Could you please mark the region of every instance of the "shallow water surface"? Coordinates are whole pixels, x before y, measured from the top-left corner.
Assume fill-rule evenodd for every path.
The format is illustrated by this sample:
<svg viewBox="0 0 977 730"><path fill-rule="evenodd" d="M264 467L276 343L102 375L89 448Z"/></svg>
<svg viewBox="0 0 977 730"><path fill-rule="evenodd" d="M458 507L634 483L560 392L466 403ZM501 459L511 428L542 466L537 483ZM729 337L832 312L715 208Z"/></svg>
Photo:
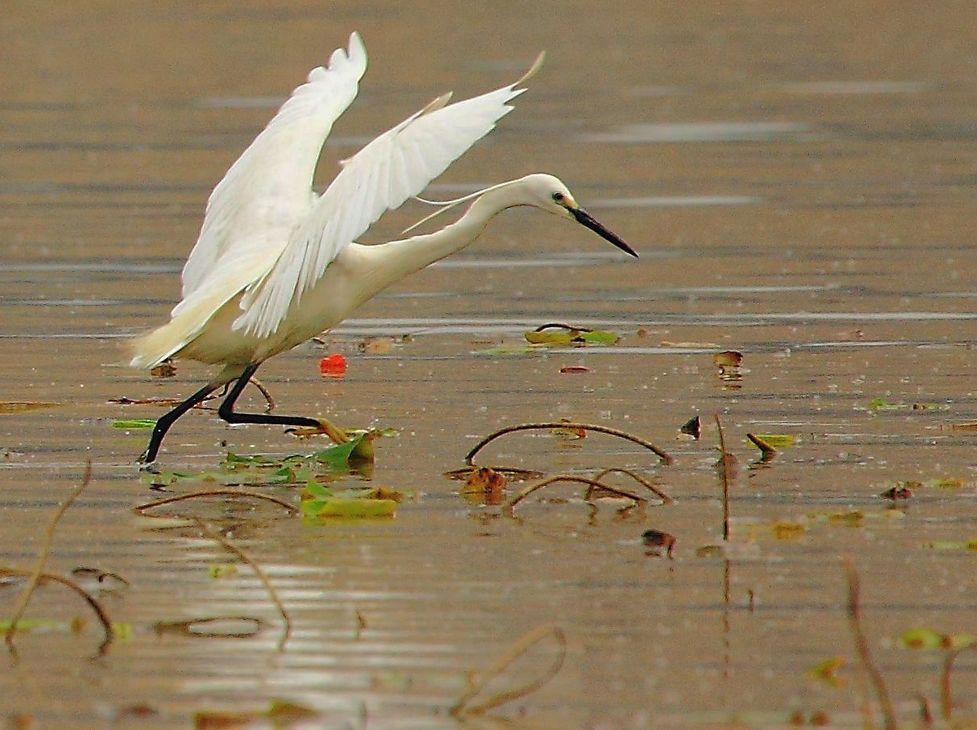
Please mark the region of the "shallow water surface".
<svg viewBox="0 0 977 730"><path fill-rule="evenodd" d="M773 4L586 3L477 5L435 2L240 3L13 6L0 23L6 62L0 76L0 374L5 402L44 402L44 407L0 413L0 566L31 568L52 515L92 462L93 479L57 527L48 569L98 568L129 584L99 596L121 635L98 656L100 633L84 604L57 585L41 585L26 615L49 622L19 637L0 677L0 717L47 727L186 727L203 713L266 713L274 699L304 707L308 727L447 727L470 674L491 666L526 632L553 625L567 636L563 666L545 685L470 722L480 726L608 728L778 726L791 719L861 727L868 684L849 629L842 558L851 559L861 578L861 619L869 647L902 722L916 721L923 696L938 716L942 649L904 649L899 636L917 626L948 634L975 633L975 429L977 406L973 376L977 106L975 10L965 3L861 9L838 3L783 8ZM589 234L534 211L508 210L473 247L394 286L325 338L267 362L259 374L283 413L326 414L344 426L394 428L396 437L378 439L373 472L343 476L338 486L378 485L406 492L394 519L306 521L274 505L216 498L161 514L194 514L251 557L275 588L292 621L289 634L259 577L199 525L138 517L131 508L160 496L214 487L213 481L182 480L156 491L134 464L148 433L111 427L115 419L156 418L162 406L111 400L186 397L208 377L203 367L181 363L174 378L157 378L122 367L122 339L160 323L177 299L180 268L196 236L208 192L285 95L355 29L362 31L372 60L361 94L326 148L317 186L363 142L450 87L462 97L508 83L545 47L548 62L510 116L427 192L444 199L535 170L551 171L642 255L632 262ZM480 437L506 425L565 419L626 430L654 442L675 458L668 466L633 444L598 434L570 441L546 432L507 436L478 455L478 462L590 477L608 466L637 470L676 500L628 510L620 500L583 501L579 484L553 485L513 512L460 495L460 483L446 478ZM277 428L229 427L204 408L189 413L170 432L159 462L163 471L214 473L225 454L307 454L324 444L296 441ZM525 350L523 332L552 321L613 330L623 336L614 346ZM977 718L977 658L963 652L952 670L955 718ZM550 637L513 665L489 693L543 676L560 650ZM725 546L715 413L738 464L729 470L731 534ZM172 625L212 617L238 617L254 636L192 635ZM387 240L426 211L415 202L383 219L366 240ZM792 435L795 442L764 463L746 433ZM676 537L672 558L656 555L641 538L651 528ZM345 378L321 378L317 361L333 351L349 359ZM739 373L720 373L712 358L721 349L744 353ZM261 492L297 504L299 487L271 484ZM9 616L21 584L0 583L0 604ZM678 428L697 414L705 425L699 441L681 436ZM843 662L833 681L811 669L838 656ZM902 485L913 497L894 504L879 494Z"/></svg>

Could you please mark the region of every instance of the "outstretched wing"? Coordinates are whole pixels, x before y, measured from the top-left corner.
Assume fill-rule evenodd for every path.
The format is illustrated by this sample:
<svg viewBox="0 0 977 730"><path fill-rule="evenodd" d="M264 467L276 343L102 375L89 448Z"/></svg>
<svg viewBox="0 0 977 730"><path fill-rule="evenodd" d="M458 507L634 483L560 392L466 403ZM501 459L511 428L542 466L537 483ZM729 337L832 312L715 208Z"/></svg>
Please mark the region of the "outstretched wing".
<svg viewBox="0 0 977 730"><path fill-rule="evenodd" d="M419 112L378 137L347 161L307 218L296 230L272 268L246 292L241 302L242 314L234 323L234 328L261 337L275 331L290 307L321 278L327 267L342 250L388 210L396 208L421 191L476 142L494 128L497 121L513 109L507 103L525 90L516 88L538 67L541 57L533 69L515 84L447 106L448 96L440 97Z"/></svg>
<svg viewBox="0 0 977 730"><path fill-rule="evenodd" d="M184 301L173 310L175 316L198 291L215 285L220 277L220 287L241 290L268 269L285 247L290 233L298 222L306 217L314 202L311 186L321 148L335 121L354 100L367 65L366 51L358 33L350 35L348 50L338 49L333 52L327 68L317 67L309 73L307 82L296 88L274 117L232 166L210 195L199 238L184 267L182 275Z"/></svg>

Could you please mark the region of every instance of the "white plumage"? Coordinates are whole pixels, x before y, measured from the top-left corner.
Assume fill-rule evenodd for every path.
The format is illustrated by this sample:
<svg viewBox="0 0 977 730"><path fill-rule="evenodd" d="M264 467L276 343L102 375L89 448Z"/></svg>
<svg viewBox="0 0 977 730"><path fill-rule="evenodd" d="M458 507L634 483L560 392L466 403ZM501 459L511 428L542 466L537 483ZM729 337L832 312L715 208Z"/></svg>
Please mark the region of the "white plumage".
<svg viewBox="0 0 977 730"><path fill-rule="evenodd" d="M629 246L578 207L564 184L550 175L537 174L504 183L463 199L475 199L461 219L437 232L370 247L354 243L381 215L417 195L512 109L509 103L525 90L517 87L538 69L542 54L527 74L514 84L450 105L450 95L443 95L378 137L345 162L321 197L312 192L313 177L320 151L334 123L354 99L367 66L366 50L359 36L353 32L347 50L336 49L327 66L314 69L219 182L209 198L201 232L182 272L182 301L172 309L170 322L133 341L132 366L149 368L176 356L224 366L205 388L159 420L143 460L152 461L167 429L183 412L221 385L252 375L262 361L340 323L355 308L393 282L471 243L497 212L516 205L530 205L580 222L634 256ZM233 413L233 404L244 384L238 382L219 412L225 420L309 425L317 419L280 416L249 416Z"/></svg>

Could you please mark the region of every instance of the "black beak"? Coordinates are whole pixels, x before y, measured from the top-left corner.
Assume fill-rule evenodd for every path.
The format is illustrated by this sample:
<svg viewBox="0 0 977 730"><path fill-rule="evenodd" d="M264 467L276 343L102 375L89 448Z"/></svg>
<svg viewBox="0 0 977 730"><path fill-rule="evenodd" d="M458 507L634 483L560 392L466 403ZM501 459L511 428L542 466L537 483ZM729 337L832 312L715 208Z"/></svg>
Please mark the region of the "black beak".
<svg viewBox="0 0 977 730"><path fill-rule="evenodd" d="M573 215L577 222L596 233L600 236L631 256L637 258L638 254L624 241L614 233L605 227L582 208L568 208L569 212Z"/></svg>

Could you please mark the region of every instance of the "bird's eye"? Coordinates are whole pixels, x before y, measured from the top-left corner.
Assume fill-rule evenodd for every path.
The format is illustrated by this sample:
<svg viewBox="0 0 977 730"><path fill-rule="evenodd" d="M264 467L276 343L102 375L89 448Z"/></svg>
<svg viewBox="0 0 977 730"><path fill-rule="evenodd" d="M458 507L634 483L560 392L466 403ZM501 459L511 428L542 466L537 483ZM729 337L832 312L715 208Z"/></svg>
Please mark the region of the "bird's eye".
<svg viewBox="0 0 977 730"><path fill-rule="evenodd" d="M557 191L553 193L551 197L554 201L559 203L564 201L565 197L562 192Z"/></svg>

